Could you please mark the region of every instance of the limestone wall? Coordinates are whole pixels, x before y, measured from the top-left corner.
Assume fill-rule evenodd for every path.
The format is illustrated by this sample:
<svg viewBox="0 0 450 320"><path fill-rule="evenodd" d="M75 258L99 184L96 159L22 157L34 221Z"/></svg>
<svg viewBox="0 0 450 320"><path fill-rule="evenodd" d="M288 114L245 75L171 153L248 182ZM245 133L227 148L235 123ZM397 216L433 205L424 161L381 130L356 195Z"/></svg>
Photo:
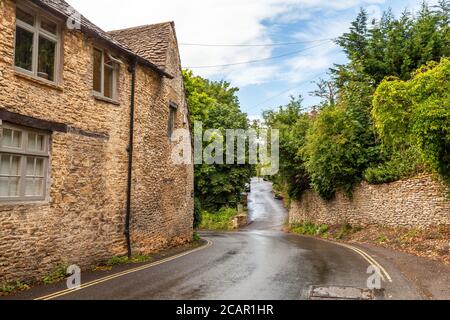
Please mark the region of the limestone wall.
<svg viewBox="0 0 450 320"><path fill-rule="evenodd" d="M338 193L332 201L325 201L311 191L306 192L299 201L293 201L290 210L290 223L298 223L310 221L332 225L347 222L356 226L379 225L394 227L425 228L429 226L450 225L450 201L446 196L446 191L443 185L435 181L428 175L421 175L414 178L383 185L371 185L363 183L355 188L353 198L349 199L342 193Z"/></svg>

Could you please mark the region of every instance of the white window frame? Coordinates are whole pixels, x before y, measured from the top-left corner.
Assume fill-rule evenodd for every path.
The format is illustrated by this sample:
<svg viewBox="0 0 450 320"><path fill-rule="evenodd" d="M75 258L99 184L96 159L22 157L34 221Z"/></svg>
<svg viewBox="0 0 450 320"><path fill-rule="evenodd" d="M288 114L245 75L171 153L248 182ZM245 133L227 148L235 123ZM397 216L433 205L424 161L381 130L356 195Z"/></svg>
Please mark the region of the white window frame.
<svg viewBox="0 0 450 320"><path fill-rule="evenodd" d="M101 89L101 93L93 89L94 96L113 101L117 101L118 93L118 86L117 81L118 83L119 64L113 59L109 58L113 61L113 66L105 65L105 55L110 54L109 52L104 49L97 47L93 47L92 55L93 59L93 67L95 62L95 50L102 52L101 69L101 77L100 81ZM113 73L112 74L112 97L108 97L104 95L105 89L105 77L104 73L105 67L112 68ZM94 88L94 73L93 71L92 86Z"/></svg>
<svg viewBox="0 0 450 320"><path fill-rule="evenodd" d="M43 201L47 199L48 185L49 175L48 171L50 158L50 133L43 131L20 126L0 121L0 155L20 156L19 192L19 195L15 197L0 197L0 203L20 202ZM27 161L27 157L43 158L43 168L44 172L43 181L43 194L40 196L26 196L26 181L27 175L26 171ZM3 138L3 130L4 128L22 132L21 133L21 148L4 147L2 142ZM28 150L28 136L30 133L44 136L44 150L42 151Z"/></svg>
<svg viewBox="0 0 450 320"><path fill-rule="evenodd" d="M18 19L16 13L16 25L14 43L14 60L13 64L16 71L27 75L42 81L48 82L52 84L56 84L60 82L60 67L61 59L60 55L61 51L61 24L56 18L31 5L26 5L21 2L15 6L19 9L35 16L35 20L34 27ZM16 48L17 26L33 34L32 71L21 68L16 65ZM54 80L49 80L38 76L39 39L40 36L50 41L55 42ZM42 17L56 24L56 35L41 28Z"/></svg>

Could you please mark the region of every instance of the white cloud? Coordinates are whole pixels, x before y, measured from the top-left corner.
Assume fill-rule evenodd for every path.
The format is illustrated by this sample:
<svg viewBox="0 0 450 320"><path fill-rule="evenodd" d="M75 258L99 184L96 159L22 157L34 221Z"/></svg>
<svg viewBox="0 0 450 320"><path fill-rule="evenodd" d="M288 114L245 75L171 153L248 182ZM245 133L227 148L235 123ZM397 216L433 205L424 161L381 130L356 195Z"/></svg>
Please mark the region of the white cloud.
<svg viewBox="0 0 450 320"><path fill-rule="evenodd" d="M279 72L279 67L275 66L264 66L250 65L245 67L244 71L239 68L235 68L231 71L224 73L227 78L233 80L233 86L242 87L250 85L257 85L273 80L275 75Z"/></svg>
<svg viewBox="0 0 450 320"><path fill-rule="evenodd" d="M265 122L264 121L264 117L263 119L262 115L251 115L248 117L251 124L252 123L255 121L259 121L261 123Z"/></svg>
<svg viewBox="0 0 450 320"><path fill-rule="evenodd" d="M166 21L175 21L179 43L228 43L237 44L260 43L272 43L271 24L283 24L294 21L311 19L315 13L330 10L342 10L363 5L382 3L385 0L341 0L337 1L321 0L199 0L192 1L178 0L145 1L140 0L68 0L75 8L105 30L111 30ZM181 53L183 66L219 65L251 60L268 58L273 55L273 47L204 47L182 46ZM237 67L194 69L195 73L206 77L221 76L236 85L243 86L264 83L280 76L282 69L286 67L286 63L278 62L276 66L272 63L259 63L255 65L242 65ZM324 67L329 62L332 49L323 52L316 49L311 56L290 60L287 65L299 69L307 68L312 70ZM308 31L310 36L317 39L323 35L328 38L342 28L339 22L325 26L319 21L316 26L321 32Z"/></svg>
<svg viewBox="0 0 450 320"><path fill-rule="evenodd" d="M339 47L332 41L328 41L319 44L314 48L301 55L287 60L283 67L284 73L281 74L281 77L290 82L295 83L307 80L317 76L318 74L326 72L334 63L342 61L343 57ZM299 40L306 41L317 39L333 39L338 37L348 30L352 19L341 18L329 19L312 20L308 22L303 30L295 34L294 37ZM320 77L326 77L324 75Z"/></svg>

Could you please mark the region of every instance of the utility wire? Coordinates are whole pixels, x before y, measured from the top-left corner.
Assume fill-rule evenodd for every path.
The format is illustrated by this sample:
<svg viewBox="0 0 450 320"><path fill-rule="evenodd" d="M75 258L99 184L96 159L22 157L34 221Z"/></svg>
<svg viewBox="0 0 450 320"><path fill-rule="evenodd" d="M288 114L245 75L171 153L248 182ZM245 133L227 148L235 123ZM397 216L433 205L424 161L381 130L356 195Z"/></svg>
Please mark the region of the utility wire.
<svg viewBox="0 0 450 320"><path fill-rule="evenodd" d="M296 55L302 52L304 52L311 49L319 47L324 45L326 43L321 43L321 44L303 49L297 51L291 52L277 56L262 59L246 61L234 63L219 65L194 66L184 67L187 69L196 69L213 68L226 67L240 65L256 63L264 61L268 61L278 59L285 57Z"/></svg>
<svg viewBox="0 0 450 320"><path fill-rule="evenodd" d="M245 111L250 111L256 108L260 107L269 102L275 99L292 90L300 88L305 85L322 76L326 74L327 74L327 72L323 72L323 73L318 74L312 78L311 78L300 83L295 86L285 90L267 99L248 109Z"/></svg>
<svg viewBox="0 0 450 320"><path fill-rule="evenodd" d="M332 38L328 38L330 39L323 39L306 41L290 42L281 43L265 44L216 44L194 43L181 43L178 45L183 46L190 46L211 47L274 47L287 46L303 44L319 42L328 41L333 41L336 39Z"/></svg>

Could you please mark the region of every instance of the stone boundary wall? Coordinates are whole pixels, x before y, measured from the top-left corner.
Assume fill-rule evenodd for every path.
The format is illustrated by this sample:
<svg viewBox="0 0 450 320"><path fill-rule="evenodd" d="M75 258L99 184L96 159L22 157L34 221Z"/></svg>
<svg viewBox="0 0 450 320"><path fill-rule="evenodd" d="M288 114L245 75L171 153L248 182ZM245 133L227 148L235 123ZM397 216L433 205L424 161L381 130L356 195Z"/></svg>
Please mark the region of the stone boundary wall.
<svg viewBox="0 0 450 320"><path fill-rule="evenodd" d="M364 183L356 187L351 200L340 191L332 201L325 201L312 191L307 191L302 197L300 201L293 201L290 208L289 219L291 224L309 221L331 225L345 222L357 226L381 225L391 227L423 228L440 225L450 225L450 200L447 196L448 190L441 183L437 182L429 175L424 174L413 178L382 185L371 185Z"/></svg>

